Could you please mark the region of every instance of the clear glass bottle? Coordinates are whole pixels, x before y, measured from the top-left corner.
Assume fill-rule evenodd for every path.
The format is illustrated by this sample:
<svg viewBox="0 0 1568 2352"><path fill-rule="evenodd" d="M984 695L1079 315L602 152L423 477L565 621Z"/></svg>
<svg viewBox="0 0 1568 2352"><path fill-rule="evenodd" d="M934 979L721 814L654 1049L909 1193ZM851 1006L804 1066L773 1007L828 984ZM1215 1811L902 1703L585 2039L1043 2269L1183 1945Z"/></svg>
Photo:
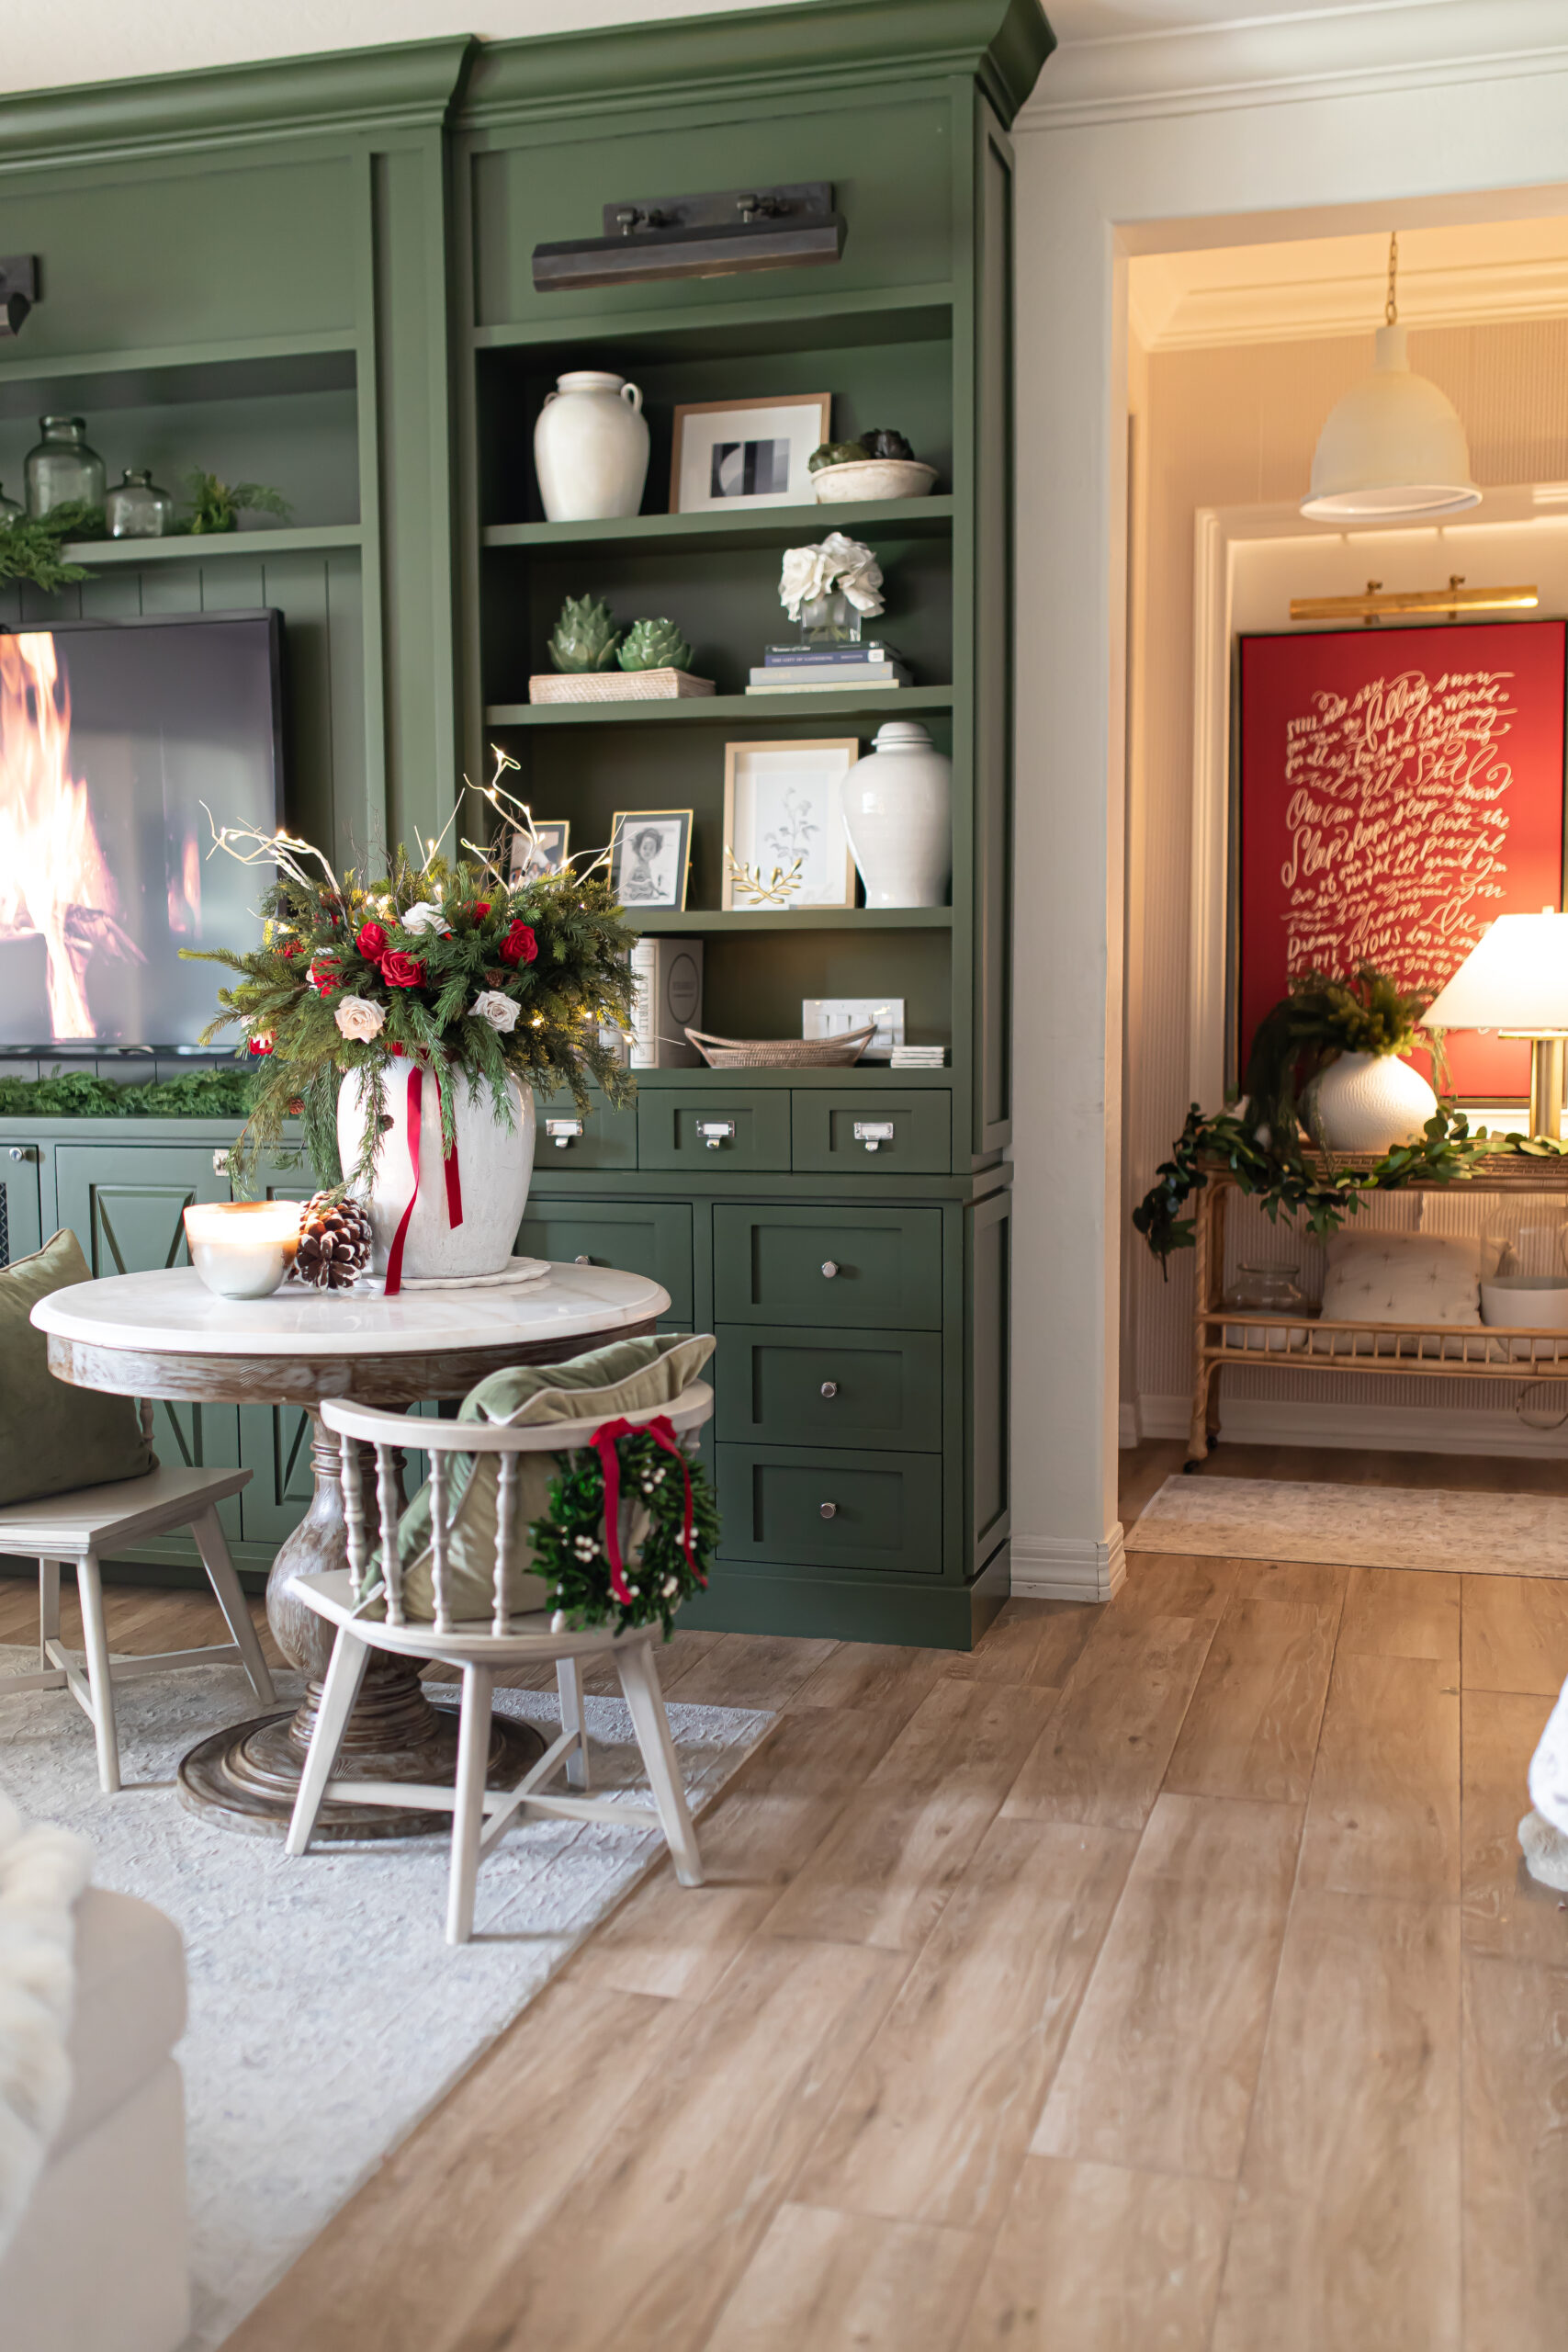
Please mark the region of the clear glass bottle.
<svg viewBox="0 0 1568 2352"><path fill-rule="evenodd" d="M110 538L157 537L169 534L175 515L174 497L152 482L149 469L126 469L121 482L109 492L105 502L107 526Z"/></svg>
<svg viewBox="0 0 1568 2352"><path fill-rule="evenodd" d="M3 483L0 483L0 528L22 517L26 511L21 504L5 495Z"/></svg>
<svg viewBox="0 0 1568 2352"><path fill-rule="evenodd" d="M1306 1331L1299 1326L1299 1318L1313 1318L1319 1311L1308 1300L1296 1281L1298 1265L1242 1265L1224 1294L1223 1306L1241 1314L1298 1319L1298 1328L1266 1332L1250 1326L1226 1326L1224 1331L1224 1346L1259 1351L1277 1351L1303 1344Z"/></svg>
<svg viewBox="0 0 1568 2352"><path fill-rule="evenodd" d="M40 441L28 455L25 463L27 512L38 519L63 503L77 502L102 507L106 495L106 475L103 460L85 442L85 421L79 417L46 416L39 419Z"/></svg>
<svg viewBox="0 0 1568 2352"><path fill-rule="evenodd" d="M803 599L800 609L800 646L858 645L861 641L862 616L840 589L818 597Z"/></svg>

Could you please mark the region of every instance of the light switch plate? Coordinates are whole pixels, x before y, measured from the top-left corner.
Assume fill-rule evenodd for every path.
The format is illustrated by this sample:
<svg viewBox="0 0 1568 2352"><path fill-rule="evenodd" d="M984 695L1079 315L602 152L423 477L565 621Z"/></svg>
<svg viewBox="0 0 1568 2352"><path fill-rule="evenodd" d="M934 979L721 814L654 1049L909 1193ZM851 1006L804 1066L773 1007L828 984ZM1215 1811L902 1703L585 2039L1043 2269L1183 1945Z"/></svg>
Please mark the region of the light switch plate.
<svg viewBox="0 0 1568 2352"><path fill-rule="evenodd" d="M875 1033L862 1055L862 1060L887 1060L895 1047L905 1043L905 1000L891 998L802 1000L802 1035L807 1038L827 1038L855 1031L874 1021L877 1023Z"/></svg>

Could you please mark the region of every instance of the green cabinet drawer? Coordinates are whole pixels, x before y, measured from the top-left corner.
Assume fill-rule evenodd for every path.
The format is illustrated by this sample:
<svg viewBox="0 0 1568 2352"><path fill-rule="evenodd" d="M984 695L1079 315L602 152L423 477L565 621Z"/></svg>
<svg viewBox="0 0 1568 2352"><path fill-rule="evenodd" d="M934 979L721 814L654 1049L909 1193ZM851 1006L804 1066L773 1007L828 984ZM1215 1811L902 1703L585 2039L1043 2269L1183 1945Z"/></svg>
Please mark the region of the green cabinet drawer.
<svg viewBox="0 0 1568 2352"><path fill-rule="evenodd" d="M789 1095L786 1090L747 1089L741 1086L721 1091L682 1088L649 1088L639 1093L637 1103L637 1146L640 1170L761 1172L788 1170L791 1150Z"/></svg>
<svg viewBox="0 0 1568 2352"><path fill-rule="evenodd" d="M0 1265L8 1265L39 1250L42 1240L40 1209L39 1148L36 1145L11 1145L0 1148Z"/></svg>
<svg viewBox="0 0 1568 2352"><path fill-rule="evenodd" d="M588 1113L580 1112L570 1091L561 1091L538 1104L535 1166L539 1174L558 1168L565 1170L635 1170L637 1165L637 1115L635 1102L618 1110L607 1103L596 1090L591 1092Z"/></svg>
<svg viewBox="0 0 1568 2352"><path fill-rule="evenodd" d="M756 1209L721 1203L714 1211L716 1321L862 1329L939 1329L942 1322L941 1210L860 1208L837 1204Z"/></svg>
<svg viewBox="0 0 1568 2352"><path fill-rule="evenodd" d="M942 1567L942 1459L938 1455L799 1449L721 1442L716 1447L717 1496L722 1523L719 1556L737 1562L773 1562L936 1576Z"/></svg>
<svg viewBox="0 0 1568 2352"><path fill-rule="evenodd" d="M671 1295L670 1322L690 1326L694 1312L692 1214L686 1203L643 1204L569 1199L532 1194L517 1242L522 1253L559 1262L580 1261L641 1274L660 1283Z"/></svg>
<svg viewBox="0 0 1568 2352"><path fill-rule="evenodd" d="M792 1092L792 1166L796 1172L926 1174L949 1172L952 1155L951 1093L947 1091L912 1091L901 1096L884 1096L868 1088L863 1097L839 1091L801 1090Z"/></svg>
<svg viewBox="0 0 1568 2352"><path fill-rule="evenodd" d="M722 1440L796 1446L938 1452L942 1443L942 1341L938 1333L857 1331L840 1335L771 1327L719 1327L716 1435Z"/></svg>

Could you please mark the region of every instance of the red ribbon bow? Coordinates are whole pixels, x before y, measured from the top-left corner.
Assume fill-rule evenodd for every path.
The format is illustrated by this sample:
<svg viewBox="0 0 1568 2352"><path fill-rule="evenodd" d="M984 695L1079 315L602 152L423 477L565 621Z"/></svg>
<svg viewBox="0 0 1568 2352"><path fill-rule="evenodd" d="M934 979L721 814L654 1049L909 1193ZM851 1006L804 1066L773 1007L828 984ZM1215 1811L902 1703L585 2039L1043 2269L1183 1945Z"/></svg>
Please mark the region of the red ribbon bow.
<svg viewBox="0 0 1568 2352"><path fill-rule="evenodd" d="M618 1532L620 1488L617 1441L645 1429L661 1449L674 1457L681 1467L684 1489L684 1513L681 1544L693 1574L705 1589L707 1580L698 1569L693 1546L694 1523L691 1482L686 1457L667 1415L660 1415L645 1424L635 1424L623 1418L602 1424L590 1440L591 1447L599 1453L604 1476L605 1536L613 1595L621 1605L629 1606L633 1598L625 1577Z"/></svg>
<svg viewBox="0 0 1568 2352"><path fill-rule="evenodd" d="M423 1071L416 1067L409 1072L407 1101L409 1150L413 1181L412 1193L397 1228L389 1254L384 1295L398 1295L401 1286L401 1269L407 1231L419 1195ZM455 1228L463 1223L463 1209L456 1138L443 1159L449 1227Z"/></svg>

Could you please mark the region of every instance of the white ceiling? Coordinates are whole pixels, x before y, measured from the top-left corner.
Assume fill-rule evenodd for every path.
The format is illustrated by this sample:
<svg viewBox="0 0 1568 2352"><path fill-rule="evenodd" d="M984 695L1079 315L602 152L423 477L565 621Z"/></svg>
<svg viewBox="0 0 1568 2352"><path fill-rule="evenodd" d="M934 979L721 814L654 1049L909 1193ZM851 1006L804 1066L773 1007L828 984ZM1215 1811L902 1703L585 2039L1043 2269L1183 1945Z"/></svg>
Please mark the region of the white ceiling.
<svg viewBox="0 0 1568 2352"><path fill-rule="evenodd" d="M1438 5L1444 0L1338 0L1335 6L1303 6L1302 0L1044 0L1045 10L1062 45L1230 25L1248 25L1274 18L1331 17Z"/></svg>

